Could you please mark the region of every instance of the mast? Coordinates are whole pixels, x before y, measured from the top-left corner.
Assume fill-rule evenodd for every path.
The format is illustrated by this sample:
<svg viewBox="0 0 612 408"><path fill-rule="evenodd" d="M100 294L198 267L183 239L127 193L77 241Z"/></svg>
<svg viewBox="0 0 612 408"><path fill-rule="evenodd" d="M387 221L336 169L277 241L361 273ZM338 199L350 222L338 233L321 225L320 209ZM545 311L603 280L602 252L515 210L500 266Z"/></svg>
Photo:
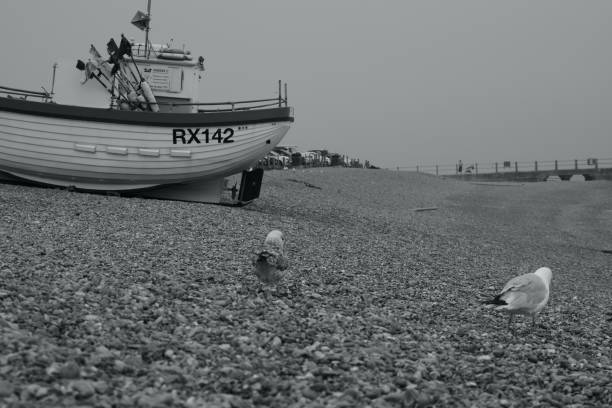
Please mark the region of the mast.
<svg viewBox="0 0 612 408"><path fill-rule="evenodd" d="M56 70L58 66L58 64L56 61L53 65L53 71L51 89L51 96L53 96L54 92L55 79L56 75Z"/></svg>
<svg viewBox="0 0 612 408"><path fill-rule="evenodd" d="M150 16L151 4L151 0L148 0L147 10L146 21L146 26L145 33L146 31L145 38L145 58L149 59L147 58L149 57L148 50L148 42L149 44L148 37L150 29Z"/></svg>

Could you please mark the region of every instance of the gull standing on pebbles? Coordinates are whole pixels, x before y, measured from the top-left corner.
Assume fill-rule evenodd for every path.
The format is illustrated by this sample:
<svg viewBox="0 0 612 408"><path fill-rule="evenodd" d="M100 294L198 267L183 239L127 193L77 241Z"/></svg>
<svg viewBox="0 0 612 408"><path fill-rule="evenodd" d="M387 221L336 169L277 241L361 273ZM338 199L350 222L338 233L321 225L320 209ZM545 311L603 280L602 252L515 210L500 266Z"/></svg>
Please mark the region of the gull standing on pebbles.
<svg viewBox="0 0 612 408"><path fill-rule="evenodd" d="M498 310L504 311L510 314L509 323L509 327L515 314L531 315L533 327L535 325L536 315L542 310L549 300L550 286L552 275L551 269L547 267L541 267L533 273L529 273L518 276L512 279L507 283L499 294L492 299L481 303Z"/></svg>
<svg viewBox="0 0 612 408"><path fill-rule="evenodd" d="M288 262L284 254L284 240L283 233L279 230L273 230L268 233L264 242L262 251L259 252L253 260L254 271L257 277L264 283L270 284L279 282L282 278L282 273L288 266Z"/></svg>

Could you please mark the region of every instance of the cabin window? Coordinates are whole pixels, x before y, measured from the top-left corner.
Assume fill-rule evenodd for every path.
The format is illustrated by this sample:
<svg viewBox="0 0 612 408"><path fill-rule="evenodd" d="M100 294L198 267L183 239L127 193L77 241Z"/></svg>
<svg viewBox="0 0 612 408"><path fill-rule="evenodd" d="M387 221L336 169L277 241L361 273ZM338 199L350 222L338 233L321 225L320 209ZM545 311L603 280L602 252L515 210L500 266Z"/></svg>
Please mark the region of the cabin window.
<svg viewBox="0 0 612 408"><path fill-rule="evenodd" d="M169 71L169 87L168 91L171 92L178 93L182 91L182 70L179 68L171 68L167 71Z"/></svg>

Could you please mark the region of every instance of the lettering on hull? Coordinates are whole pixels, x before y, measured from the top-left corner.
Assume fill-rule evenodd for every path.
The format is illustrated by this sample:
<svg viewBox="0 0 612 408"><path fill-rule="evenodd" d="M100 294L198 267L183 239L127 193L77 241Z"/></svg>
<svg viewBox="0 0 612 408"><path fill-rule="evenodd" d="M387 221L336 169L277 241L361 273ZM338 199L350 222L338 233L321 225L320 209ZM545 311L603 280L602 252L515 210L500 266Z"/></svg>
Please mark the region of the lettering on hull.
<svg viewBox="0 0 612 408"><path fill-rule="evenodd" d="M223 129L219 128L215 130L206 128L205 129L197 128L174 128L172 131L173 144L191 144L193 143L198 144L205 143L203 144L216 143L220 144L223 143L233 143L234 130L231 128L227 128Z"/></svg>

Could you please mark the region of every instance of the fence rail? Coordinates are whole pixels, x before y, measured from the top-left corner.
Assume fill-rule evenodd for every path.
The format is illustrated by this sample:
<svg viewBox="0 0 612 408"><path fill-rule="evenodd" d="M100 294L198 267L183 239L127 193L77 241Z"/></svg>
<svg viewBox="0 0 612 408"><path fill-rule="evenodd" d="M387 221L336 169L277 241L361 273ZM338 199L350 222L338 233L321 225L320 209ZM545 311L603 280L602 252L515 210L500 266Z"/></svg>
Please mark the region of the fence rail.
<svg viewBox="0 0 612 408"><path fill-rule="evenodd" d="M459 164L431 164L411 166L398 166L396 170L413 171L421 173L433 174L437 176L471 174L477 175L494 174L502 174L532 172L550 172L571 171L598 171L604 169L612 169L612 158L589 158L587 159L553 160L543 161L512 161L481 163L464 163L460 171Z"/></svg>

